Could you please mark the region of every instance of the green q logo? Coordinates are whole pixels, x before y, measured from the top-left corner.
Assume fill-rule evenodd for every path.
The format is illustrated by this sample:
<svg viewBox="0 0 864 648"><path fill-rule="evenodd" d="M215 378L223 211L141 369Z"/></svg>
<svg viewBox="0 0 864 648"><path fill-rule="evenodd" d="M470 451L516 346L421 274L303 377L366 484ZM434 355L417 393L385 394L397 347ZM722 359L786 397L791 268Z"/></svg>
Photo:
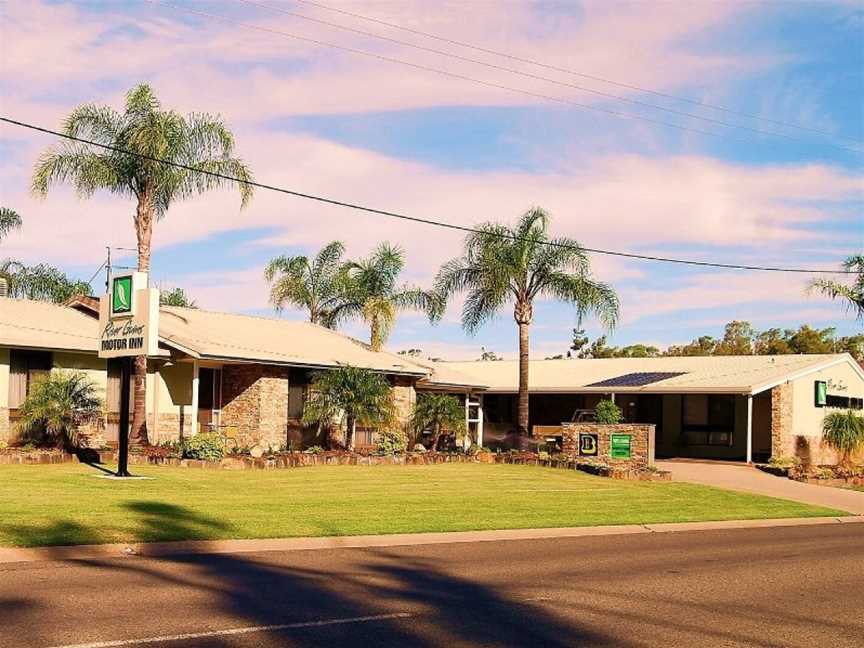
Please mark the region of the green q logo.
<svg viewBox="0 0 864 648"><path fill-rule="evenodd" d="M114 278L112 286L112 314L124 314L131 313L132 307L132 276L122 276Z"/></svg>

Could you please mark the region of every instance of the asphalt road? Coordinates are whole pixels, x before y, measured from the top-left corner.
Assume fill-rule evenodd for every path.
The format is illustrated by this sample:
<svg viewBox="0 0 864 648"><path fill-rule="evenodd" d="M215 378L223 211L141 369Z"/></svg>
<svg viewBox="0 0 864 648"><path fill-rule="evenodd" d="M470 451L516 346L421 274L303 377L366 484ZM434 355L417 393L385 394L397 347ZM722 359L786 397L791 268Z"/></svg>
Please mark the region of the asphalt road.
<svg viewBox="0 0 864 648"><path fill-rule="evenodd" d="M80 563L41 562L0 566L0 646L20 648L82 645L89 648L142 647L413 646L619 646L864 646L864 524L836 525L404 547L200 556L156 560L137 557Z"/></svg>

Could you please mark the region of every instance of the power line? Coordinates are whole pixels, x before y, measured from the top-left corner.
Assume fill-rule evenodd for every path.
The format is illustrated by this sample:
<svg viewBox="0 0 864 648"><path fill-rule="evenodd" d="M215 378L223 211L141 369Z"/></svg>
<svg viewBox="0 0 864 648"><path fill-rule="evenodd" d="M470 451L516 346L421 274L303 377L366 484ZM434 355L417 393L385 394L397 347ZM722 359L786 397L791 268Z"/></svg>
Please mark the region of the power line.
<svg viewBox="0 0 864 648"><path fill-rule="evenodd" d="M240 178L181 163L155 157L64 133L0 115L0 121L21 127L122 154L192 172L199 173L240 184L332 205L406 221L474 234L488 235L515 240L523 240L518 237L505 234L492 234L476 228L369 207L355 203L334 199ZM830 270L747 265L700 261L640 254L563 244L552 241L541 241L545 245L573 249L578 249L591 253L617 257L703 267L743 270L816 274L857 274L850 270Z"/></svg>
<svg viewBox="0 0 864 648"><path fill-rule="evenodd" d="M235 0L235 2L266 9L292 17L356 34L365 36L430 53L544 82L566 87L610 99L666 112L676 115L703 121L720 126L748 131L757 134L778 137L796 141L806 141L788 134L751 127L659 105L637 99L602 91L488 62L417 44L330 22L278 7L250 0Z"/></svg>
<svg viewBox="0 0 864 648"><path fill-rule="evenodd" d="M860 144L861 140L832 133L819 129L781 120L774 119L705 102L675 95L576 71L548 64L537 60L479 46L466 42L411 28L398 24L327 5L311 0L294 0L297 2L391 28L484 53L566 74L660 97L747 118L763 121L781 126L795 128L831 137L835 137Z"/></svg>
<svg viewBox="0 0 864 648"><path fill-rule="evenodd" d="M638 120L687 132L691 132L714 137L722 137L727 140L752 144L753 138L738 138L726 136L722 133L686 126L633 113L582 103L564 98L505 85L404 60L351 47L328 42L258 25L233 20L224 16L176 5L169 2L158 2L154 0L146 0L153 4L204 17L242 28L284 37L367 57L443 76L514 93L572 106L621 118ZM855 148L824 142L821 146L851 152L861 155L864 151ZM760 134L777 136L792 140L802 141L795 137L741 126L746 129L755 131Z"/></svg>

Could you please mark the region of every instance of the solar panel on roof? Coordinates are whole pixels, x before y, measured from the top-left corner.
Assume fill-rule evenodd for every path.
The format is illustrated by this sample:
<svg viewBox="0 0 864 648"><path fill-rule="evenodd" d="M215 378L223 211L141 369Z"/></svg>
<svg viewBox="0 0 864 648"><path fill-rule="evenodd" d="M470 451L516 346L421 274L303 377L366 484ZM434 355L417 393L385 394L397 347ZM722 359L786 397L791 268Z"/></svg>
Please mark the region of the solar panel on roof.
<svg viewBox="0 0 864 648"><path fill-rule="evenodd" d="M688 372L634 372L590 384L589 387L638 387L647 385L682 375Z"/></svg>

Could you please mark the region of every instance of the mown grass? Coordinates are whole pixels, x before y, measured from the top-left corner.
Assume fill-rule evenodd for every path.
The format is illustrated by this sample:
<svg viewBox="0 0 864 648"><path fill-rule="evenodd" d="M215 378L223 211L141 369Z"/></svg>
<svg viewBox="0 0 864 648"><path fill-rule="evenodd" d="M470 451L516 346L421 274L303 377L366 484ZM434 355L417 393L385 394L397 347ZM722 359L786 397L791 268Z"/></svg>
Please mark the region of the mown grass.
<svg viewBox="0 0 864 648"><path fill-rule="evenodd" d="M844 513L789 501L683 483L623 482L566 470L512 465L454 464L432 466L320 467L266 471L233 471L134 466L134 472L153 479L123 482L98 478L99 470L76 463L52 466L0 466L0 546L29 546L193 539L258 538L474 530L839 515Z"/></svg>

